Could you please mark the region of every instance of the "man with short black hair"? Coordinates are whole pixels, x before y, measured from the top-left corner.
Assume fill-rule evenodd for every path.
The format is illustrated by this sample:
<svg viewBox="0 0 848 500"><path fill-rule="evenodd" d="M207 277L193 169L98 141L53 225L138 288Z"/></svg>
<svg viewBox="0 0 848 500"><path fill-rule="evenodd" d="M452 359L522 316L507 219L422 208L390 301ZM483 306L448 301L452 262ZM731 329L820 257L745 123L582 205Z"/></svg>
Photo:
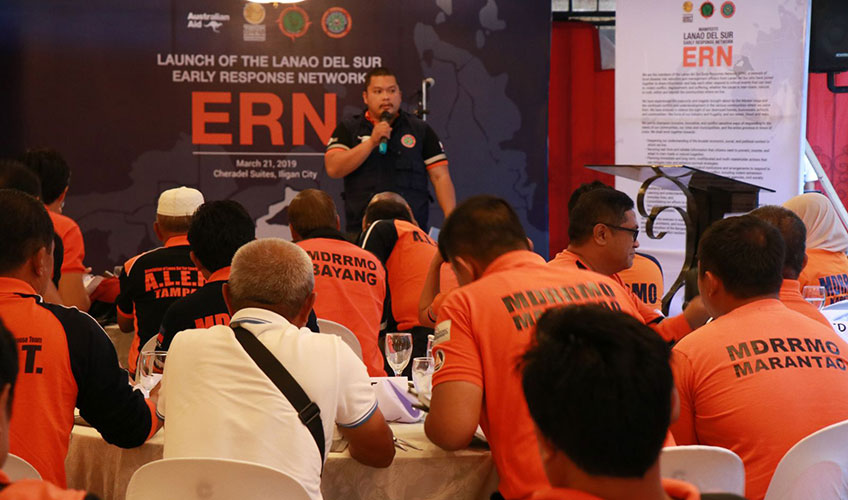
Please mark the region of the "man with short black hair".
<svg viewBox="0 0 848 500"><path fill-rule="evenodd" d="M165 367L158 410L165 420L164 458L191 457L215 457L242 460L270 466L291 476L305 488L312 499L320 499L321 472L337 425L342 436L348 441L350 456L363 464L375 467L388 467L394 458L393 436L379 408L364 365L341 339L334 335L317 335L303 328L315 301L313 265L305 251L294 244L280 239L266 238L248 243L238 250L232 260L230 279L223 289L232 317L230 325L183 331L172 342ZM312 433L289 400L265 373L236 337L234 330L240 328L255 337L284 368L318 408L323 431L323 458L319 449L317 432Z"/></svg>
<svg viewBox="0 0 848 500"><path fill-rule="evenodd" d="M37 175L23 164L15 160L5 159L0 159L0 189L17 189L41 200L42 193L40 181ZM64 257L64 247L61 237L54 232L54 248L53 255L54 259L53 278L42 296L49 302L63 304L62 299L59 294L58 289Z"/></svg>
<svg viewBox="0 0 848 500"><path fill-rule="evenodd" d="M61 276L58 280L58 293L64 305L77 307L86 312L92 304L82 278L89 271L83 263L85 252L83 237L80 229L76 222L63 214L64 203L69 188L70 176L70 168L65 160L57 151L45 148L28 150L21 158L22 162L39 177L41 184L41 200L47 208L54 226L56 234L63 240L63 260L61 270Z"/></svg>
<svg viewBox="0 0 848 500"><path fill-rule="evenodd" d="M521 390L520 374L514 369L517 356L526 350L537 318L547 309L565 304L590 303L635 315L637 311L624 288L608 277L584 270L558 269L546 264L542 257L530 251L528 240L517 215L505 200L490 196L475 196L461 203L448 218L440 234L439 249L445 261L452 266L461 286L446 297L439 308L433 346L435 362L431 405L424 430L431 441L448 451L467 447L479 423L489 441L500 480L499 491L506 499L521 499L548 487L529 414Z"/></svg>
<svg viewBox="0 0 848 500"><path fill-rule="evenodd" d="M183 330L195 328L206 328L216 325L225 325L229 323L230 317L222 292L223 285L228 280L232 258L236 251L245 244L255 239L255 226L253 220L241 204L233 200L207 201L195 211L187 235L190 248L190 257L204 279L206 283L195 292L174 302L165 312L158 335L156 350L167 350L176 334Z"/></svg>
<svg viewBox="0 0 848 500"><path fill-rule="evenodd" d="M163 191L158 200L154 230L157 236L164 246L141 254L126 261L120 275L120 293L117 299L117 319L122 332L135 332L128 358L129 370L134 373L138 356L145 343L158 334L165 312L178 299L192 293L204 285L204 278L190 257L191 250L187 236L195 210L204 202L203 195L195 189L183 186Z"/></svg>
<svg viewBox="0 0 848 500"><path fill-rule="evenodd" d="M573 209L569 213L569 246L548 263L553 267L588 269L609 276L624 287L624 283L616 273L631 266L638 244L639 226L636 219L633 201L623 192L611 188L590 190L581 195ZM660 311L651 307L634 295L630 288L626 287L639 309L642 319L667 341L675 342L709 319L699 299L693 299L682 314L666 319Z"/></svg>
<svg viewBox="0 0 848 500"><path fill-rule="evenodd" d="M817 430L848 418L848 345L830 328L788 308L777 299L783 279L785 245L779 231L773 225L750 215L715 221L700 239L698 285L706 308L715 319L684 338L673 348L672 367L680 400L680 419L670 427L678 445L703 444L728 448L740 456L746 468L746 498L762 500L779 459L799 440Z"/></svg>
<svg viewBox="0 0 848 500"><path fill-rule="evenodd" d="M669 362L670 350L667 344L649 328L631 316L590 305L551 308L538 319L535 336L521 363L523 393L536 427L543 463L553 489L535 493L533 500L578 499L622 500L626 499L657 500L698 498L697 488L678 480L661 479L659 459L670 421L677 417L677 401Z"/></svg>
<svg viewBox="0 0 848 500"><path fill-rule="evenodd" d="M22 361L10 430L10 451L31 463L44 479L64 488L66 482L64 462L68 449L75 405L80 411L80 415L110 443L127 448L142 445L158 428L159 421L154 417L155 393L149 404L141 393L132 389L127 373L119 367L114 347L102 328L90 316L75 309L43 302L40 296L50 279L52 268L53 225L43 204L34 198L17 190L3 189L0 193L0 214L16 214L12 217L0 217L0 317L16 338Z"/></svg>
<svg viewBox="0 0 848 500"><path fill-rule="evenodd" d="M315 189L308 189L299 193L291 202L288 208L289 223L293 240L308 253L312 260L317 298L314 309L318 317L341 324L353 332L359 342L364 362L370 376L385 376L384 359L379 347L378 341L383 315L383 307L386 295L386 280L384 267L373 254L347 241L341 233L338 213L331 197L325 192Z"/></svg>
<svg viewBox="0 0 848 500"><path fill-rule="evenodd" d="M428 226L430 194L427 179L432 183L439 204L447 217L456 204L454 187L449 174L447 157L437 136L427 123L400 109L401 93L395 75L386 68L375 68L366 74L362 97L366 107L365 113L340 121L328 143L325 158L325 168L330 177L344 179L346 230L352 233L357 232L369 199L376 193L383 191L394 191L404 197L411 206L419 225L426 230Z"/></svg>
<svg viewBox="0 0 848 500"><path fill-rule="evenodd" d="M805 300L801 293L799 276L807 261L806 248L806 228L802 220L792 211L781 206L769 205L751 211L750 214L771 224L779 230L783 238L786 248L786 252L783 270L783 281L779 295L780 300L788 307L829 327L832 325L817 308Z"/></svg>

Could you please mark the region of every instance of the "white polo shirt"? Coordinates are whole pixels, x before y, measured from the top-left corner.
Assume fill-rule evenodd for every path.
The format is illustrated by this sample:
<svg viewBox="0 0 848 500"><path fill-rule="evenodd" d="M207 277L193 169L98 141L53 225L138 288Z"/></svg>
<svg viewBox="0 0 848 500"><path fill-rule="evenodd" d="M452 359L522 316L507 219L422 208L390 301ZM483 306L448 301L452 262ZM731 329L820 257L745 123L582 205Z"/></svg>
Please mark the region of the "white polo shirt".
<svg viewBox="0 0 848 500"><path fill-rule="evenodd" d="M185 330L176 335L168 352L157 411L164 420L164 457L217 457L255 462L278 469L290 475L302 484L313 499L321 499L320 478L322 467L319 451L312 436L299 419L294 408L243 349L229 326L214 326L208 329ZM247 308L237 312L231 320L255 335L280 361L320 409L324 432L326 454L330 450L334 426L355 427L370 418L378 404L364 365L344 342L334 335L314 334L305 328L298 329L281 316L265 309Z"/></svg>

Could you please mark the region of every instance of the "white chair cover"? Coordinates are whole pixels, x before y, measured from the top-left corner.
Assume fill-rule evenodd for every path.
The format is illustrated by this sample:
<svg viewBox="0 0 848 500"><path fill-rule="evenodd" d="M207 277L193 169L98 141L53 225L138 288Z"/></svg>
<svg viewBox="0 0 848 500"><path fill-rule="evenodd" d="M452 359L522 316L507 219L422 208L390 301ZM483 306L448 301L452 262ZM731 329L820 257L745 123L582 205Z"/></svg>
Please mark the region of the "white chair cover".
<svg viewBox="0 0 848 500"><path fill-rule="evenodd" d="M815 499L819 500L848 499L848 420L824 428L806 437L794 445L779 462L766 493L765 500Z"/></svg>
<svg viewBox="0 0 848 500"><path fill-rule="evenodd" d="M12 482L24 479L41 479L41 475L32 465L22 458L10 453L7 457L5 464L2 469Z"/></svg>
<svg viewBox="0 0 848 500"><path fill-rule="evenodd" d="M350 347L361 361L363 358L360 344L354 333L345 326L336 322L324 319L318 318L317 322L320 332L318 333L327 334L333 334L339 337Z"/></svg>
<svg viewBox="0 0 848 500"><path fill-rule="evenodd" d="M663 448L660 459L661 477L681 480L694 484L703 493L730 493L744 496L745 480L744 466L740 457L730 450L721 447L696 445Z"/></svg>
<svg viewBox="0 0 848 500"><path fill-rule="evenodd" d="M256 500L273 499L310 500L306 490L295 480L281 471L262 465L243 461L212 458L173 458L158 460L144 465L134 473L127 488L126 500L160 500L169 499L192 500L231 500L235 499Z"/></svg>

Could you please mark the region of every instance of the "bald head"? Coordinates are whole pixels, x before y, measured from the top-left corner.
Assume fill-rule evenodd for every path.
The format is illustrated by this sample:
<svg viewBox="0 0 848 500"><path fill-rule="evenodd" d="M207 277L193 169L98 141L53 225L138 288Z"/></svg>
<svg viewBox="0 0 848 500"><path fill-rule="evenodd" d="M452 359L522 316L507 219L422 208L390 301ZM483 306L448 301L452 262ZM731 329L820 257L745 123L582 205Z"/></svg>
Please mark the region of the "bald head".
<svg viewBox="0 0 848 500"><path fill-rule="evenodd" d="M298 194L291 202L288 208L288 216L290 228L294 239L298 240L304 238L310 233L318 229L339 229L339 217L333 200L326 192L316 189L306 189Z"/></svg>
<svg viewBox="0 0 848 500"><path fill-rule="evenodd" d="M363 231L374 221L385 219L399 219L407 221L417 225L417 222L406 200L400 195L394 192L386 191L374 195L366 208L363 220Z"/></svg>
<svg viewBox="0 0 848 500"><path fill-rule="evenodd" d="M312 261L303 249L292 243L281 239L267 238L247 243L238 250L233 258L230 276L227 287L230 305L232 313L246 307L257 307L267 309L278 313L297 326L303 326L297 321L307 304L306 316L311 308L311 301L315 299L313 293L314 283ZM303 314L303 324L307 317Z"/></svg>

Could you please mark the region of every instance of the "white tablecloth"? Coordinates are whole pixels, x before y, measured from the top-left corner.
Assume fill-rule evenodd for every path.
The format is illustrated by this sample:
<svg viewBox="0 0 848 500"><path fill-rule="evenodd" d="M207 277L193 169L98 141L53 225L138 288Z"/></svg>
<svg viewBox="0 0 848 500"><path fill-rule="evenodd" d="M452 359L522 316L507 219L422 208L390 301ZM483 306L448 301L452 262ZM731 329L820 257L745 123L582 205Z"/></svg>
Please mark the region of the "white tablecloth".
<svg viewBox="0 0 848 500"><path fill-rule="evenodd" d="M322 492L326 500L399 500L449 499L454 500L485 500L496 489L497 478L490 452L484 449L468 449L455 452L445 452L434 445L424 436L423 424L390 424L395 435L422 449L403 451L398 449L392 465L384 470L365 466L352 459L347 451L329 454L322 478ZM93 428L78 425L73 428L66 464L68 487L87 490L100 496L102 500L124 500L127 485L134 471L148 462L162 458L164 439L161 431L142 447L126 450L106 443Z"/></svg>

